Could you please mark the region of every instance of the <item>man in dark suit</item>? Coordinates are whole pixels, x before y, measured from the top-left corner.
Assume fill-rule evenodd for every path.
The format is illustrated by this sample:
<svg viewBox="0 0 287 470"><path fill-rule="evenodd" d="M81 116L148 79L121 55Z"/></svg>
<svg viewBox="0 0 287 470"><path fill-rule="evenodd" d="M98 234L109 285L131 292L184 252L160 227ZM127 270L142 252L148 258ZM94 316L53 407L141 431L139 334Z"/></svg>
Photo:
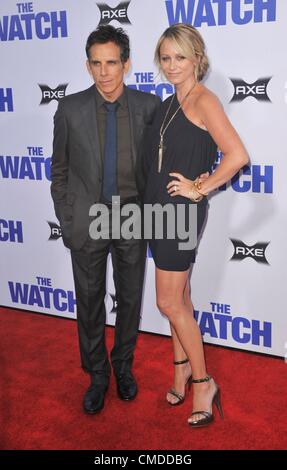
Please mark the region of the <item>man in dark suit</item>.
<svg viewBox="0 0 287 470"><path fill-rule="evenodd" d="M129 53L129 38L121 28L109 26L101 26L90 34L86 44L87 68L94 81L93 85L86 90L63 98L60 102L54 118L54 135L51 174L52 179L51 190L56 214L60 222L64 244L71 249L71 253L77 303L77 318L82 368L91 376L91 383L84 396L83 405L85 411L92 414L101 410L104 405L105 394L108 387L111 369L105 342L105 328L106 314L104 301L106 292L106 267L108 255L111 251L117 302L117 313L114 344L111 354L111 361L117 383L118 396L124 400L132 400L137 395L137 385L131 370L139 323L146 254L146 245L144 239L113 239L111 232L108 239L92 239L89 235L89 209L95 203L103 203L112 214L112 196L120 196L121 205L140 202L145 183L141 171L140 155L144 132L152 122L161 99L153 95L130 89L124 85L123 80L130 64Z"/></svg>

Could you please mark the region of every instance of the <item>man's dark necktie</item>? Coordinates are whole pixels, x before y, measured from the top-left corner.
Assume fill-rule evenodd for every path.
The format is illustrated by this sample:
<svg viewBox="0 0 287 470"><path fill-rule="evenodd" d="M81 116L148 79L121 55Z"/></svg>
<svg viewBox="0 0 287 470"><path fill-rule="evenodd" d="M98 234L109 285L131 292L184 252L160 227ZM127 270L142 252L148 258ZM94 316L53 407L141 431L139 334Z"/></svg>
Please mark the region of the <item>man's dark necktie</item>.
<svg viewBox="0 0 287 470"><path fill-rule="evenodd" d="M104 198L108 201L112 201L112 196L117 195L118 192L117 187L117 122L116 111L118 106L118 102L110 103L105 101L104 105L107 111L106 126L105 134L104 157L104 173L103 190L103 194Z"/></svg>

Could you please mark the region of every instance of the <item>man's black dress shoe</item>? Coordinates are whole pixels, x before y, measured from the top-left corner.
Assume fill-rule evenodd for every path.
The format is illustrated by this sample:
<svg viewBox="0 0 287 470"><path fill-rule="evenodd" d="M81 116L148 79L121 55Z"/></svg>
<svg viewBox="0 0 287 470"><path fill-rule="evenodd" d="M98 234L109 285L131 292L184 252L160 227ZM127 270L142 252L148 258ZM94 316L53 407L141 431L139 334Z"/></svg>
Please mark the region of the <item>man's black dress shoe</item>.
<svg viewBox="0 0 287 470"><path fill-rule="evenodd" d="M137 384L133 375L129 370L128 372L124 372L119 374L115 374L117 385L117 392L120 399L127 401L133 400L136 397L138 389L137 388Z"/></svg>
<svg viewBox="0 0 287 470"><path fill-rule="evenodd" d="M83 403L83 407L85 412L89 414L95 414L99 412L103 409L104 405L105 395L106 392L108 387L107 385L99 384L95 384L91 383L90 387L87 390L84 396Z"/></svg>

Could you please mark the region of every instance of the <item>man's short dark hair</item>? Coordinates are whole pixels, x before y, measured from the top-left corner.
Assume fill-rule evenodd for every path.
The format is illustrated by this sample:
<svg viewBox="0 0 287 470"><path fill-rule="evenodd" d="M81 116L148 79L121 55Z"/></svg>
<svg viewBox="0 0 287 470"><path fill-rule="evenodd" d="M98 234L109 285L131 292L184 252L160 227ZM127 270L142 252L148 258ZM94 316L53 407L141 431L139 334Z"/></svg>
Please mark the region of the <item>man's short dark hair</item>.
<svg viewBox="0 0 287 470"><path fill-rule="evenodd" d="M120 56L123 63L129 59L130 54L129 37L122 28L115 28L110 25L103 25L105 26L100 26L94 31L90 34L87 40L86 47L86 54L88 59L90 58L89 53L91 47L95 44L104 44L108 42L112 42L119 46L120 50Z"/></svg>

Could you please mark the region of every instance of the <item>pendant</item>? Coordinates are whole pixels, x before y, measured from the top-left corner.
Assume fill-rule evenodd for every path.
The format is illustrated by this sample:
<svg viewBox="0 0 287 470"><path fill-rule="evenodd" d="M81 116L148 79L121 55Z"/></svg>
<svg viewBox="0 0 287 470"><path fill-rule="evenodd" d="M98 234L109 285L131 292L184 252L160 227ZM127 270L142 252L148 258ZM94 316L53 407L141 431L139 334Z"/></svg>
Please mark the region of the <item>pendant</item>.
<svg viewBox="0 0 287 470"><path fill-rule="evenodd" d="M161 136L159 145L158 162L158 173L162 172L161 171L162 166L163 152L163 136L162 138Z"/></svg>

